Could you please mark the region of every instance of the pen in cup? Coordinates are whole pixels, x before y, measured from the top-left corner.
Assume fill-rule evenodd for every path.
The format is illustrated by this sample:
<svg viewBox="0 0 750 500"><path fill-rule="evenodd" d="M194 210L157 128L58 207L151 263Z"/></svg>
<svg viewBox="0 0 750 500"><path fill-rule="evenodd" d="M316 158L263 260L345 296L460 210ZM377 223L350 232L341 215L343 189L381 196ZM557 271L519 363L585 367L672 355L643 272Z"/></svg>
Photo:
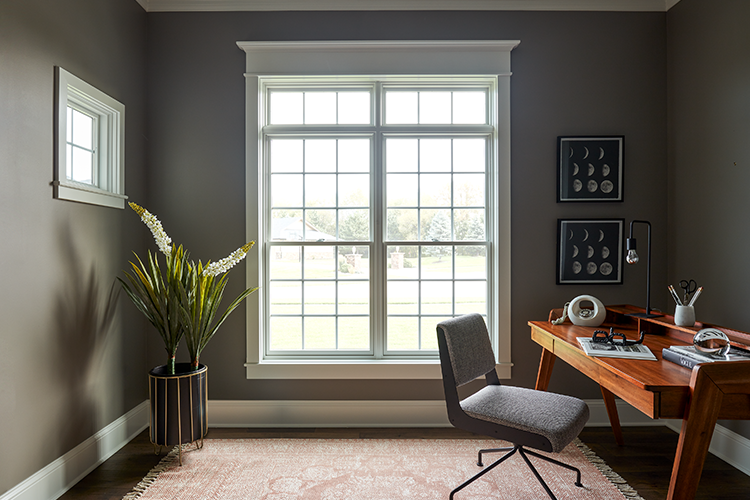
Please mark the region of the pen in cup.
<svg viewBox="0 0 750 500"><path fill-rule="evenodd" d="M670 285L669 284L668 289L673 298L678 306L685 305L682 300L681 301L675 290L673 286L674 285ZM693 299L694 300L695 296Z"/></svg>
<svg viewBox="0 0 750 500"><path fill-rule="evenodd" d="M703 289L702 285L701 287L698 288L694 294L688 305L691 306L694 304L698 297L701 293Z"/></svg>

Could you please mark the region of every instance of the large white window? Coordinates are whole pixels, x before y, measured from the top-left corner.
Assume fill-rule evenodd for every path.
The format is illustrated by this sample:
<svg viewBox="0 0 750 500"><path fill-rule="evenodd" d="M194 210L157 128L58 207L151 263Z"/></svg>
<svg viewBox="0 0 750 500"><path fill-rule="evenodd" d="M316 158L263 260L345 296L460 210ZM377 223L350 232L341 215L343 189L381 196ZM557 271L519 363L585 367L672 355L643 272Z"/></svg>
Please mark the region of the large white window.
<svg viewBox="0 0 750 500"><path fill-rule="evenodd" d="M56 162L56 177L53 183L56 198L124 209L124 105L63 69L58 67Z"/></svg>
<svg viewBox="0 0 750 500"><path fill-rule="evenodd" d="M444 319L471 312L484 314L491 331L501 375L510 376L509 321L509 53L515 42L354 42L314 44L239 43L248 54L248 234L260 243L257 263L250 262L248 280L262 284L259 300L248 305L248 376L336 378L340 377L439 378L435 325ZM328 74L304 71L312 59L325 58ZM389 71L364 72L368 61L382 64L384 54L390 58ZM416 74L402 69L421 67L434 69ZM471 71L466 71L466 56L473 61Z"/></svg>

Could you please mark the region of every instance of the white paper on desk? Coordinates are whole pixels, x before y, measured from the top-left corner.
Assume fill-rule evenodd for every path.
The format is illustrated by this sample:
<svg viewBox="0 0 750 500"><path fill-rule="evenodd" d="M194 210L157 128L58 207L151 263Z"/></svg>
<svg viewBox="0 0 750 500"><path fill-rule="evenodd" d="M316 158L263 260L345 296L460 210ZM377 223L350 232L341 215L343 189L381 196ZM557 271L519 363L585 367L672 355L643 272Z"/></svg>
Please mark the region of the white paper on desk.
<svg viewBox="0 0 750 500"><path fill-rule="evenodd" d="M606 357L645 360L652 360L656 361L657 359L647 346L642 344L638 344L627 346L621 346L608 343L601 343L593 342L590 337L578 337L577 340L586 354L593 357Z"/></svg>

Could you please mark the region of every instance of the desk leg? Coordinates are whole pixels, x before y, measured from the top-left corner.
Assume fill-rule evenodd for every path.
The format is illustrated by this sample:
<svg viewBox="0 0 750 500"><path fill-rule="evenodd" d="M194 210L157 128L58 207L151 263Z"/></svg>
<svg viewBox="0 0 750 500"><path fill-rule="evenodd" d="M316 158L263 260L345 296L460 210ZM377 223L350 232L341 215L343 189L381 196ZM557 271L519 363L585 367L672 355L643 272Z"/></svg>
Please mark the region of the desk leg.
<svg viewBox="0 0 750 500"><path fill-rule="evenodd" d="M602 386L600 386L601 391L610 422L616 442L619 446L623 446L624 442L617 408L614 394Z"/></svg>
<svg viewBox="0 0 750 500"><path fill-rule="evenodd" d="M536 390L547 391L556 357L551 351L543 348L535 388Z"/></svg>
<svg viewBox="0 0 750 500"><path fill-rule="evenodd" d="M715 425L717 421L723 397L723 391L706 376L694 388L683 420L670 482L667 500L692 500L695 496Z"/></svg>

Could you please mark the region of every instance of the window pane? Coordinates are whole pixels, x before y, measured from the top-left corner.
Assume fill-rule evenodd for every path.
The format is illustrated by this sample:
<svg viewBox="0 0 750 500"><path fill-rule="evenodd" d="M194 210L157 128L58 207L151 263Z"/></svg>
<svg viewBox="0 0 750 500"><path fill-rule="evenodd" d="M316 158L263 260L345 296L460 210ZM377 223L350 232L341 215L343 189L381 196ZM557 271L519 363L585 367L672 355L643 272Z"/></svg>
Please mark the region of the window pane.
<svg viewBox="0 0 750 500"><path fill-rule="evenodd" d="M89 116L74 109L72 115L72 143L75 145L89 150L93 149L94 119Z"/></svg>
<svg viewBox="0 0 750 500"><path fill-rule="evenodd" d="M336 338L335 317L304 317L304 349L332 350L336 348Z"/></svg>
<svg viewBox="0 0 750 500"><path fill-rule="evenodd" d="M338 278L344 280L355 280L369 279L369 247L366 245L355 246L338 246Z"/></svg>
<svg viewBox="0 0 750 500"><path fill-rule="evenodd" d="M332 281L306 281L304 284L304 314L325 314L332 315L336 313L336 284Z"/></svg>
<svg viewBox="0 0 750 500"><path fill-rule="evenodd" d="M89 151L76 147L72 147L72 175L71 179L78 182L89 184L93 184L93 154Z"/></svg>
<svg viewBox="0 0 750 500"><path fill-rule="evenodd" d="M73 146L70 144L66 144L66 179L73 179L73 161L72 157L73 153Z"/></svg>
<svg viewBox="0 0 750 500"><path fill-rule="evenodd" d="M281 279L300 279L302 275L301 271L302 267L301 262L302 249L298 246L274 246L271 248L270 261L270 277L272 280Z"/></svg>
<svg viewBox="0 0 750 500"><path fill-rule="evenodd" d="M454 213L455 236L456 240L465 241L486 241L484 218L484 210L472 209L468 210L455 210Z"/></svg>
<svg viewBox="0 0 750 500"><path fill-rule="evenodd" d="M339 210L339 239L343 240L358 241L368 241L370 238L370 229L369 210L365 209L357 209L353 210Z"/></svg>
<svg viewBox="0 0 750 500"><path fill-rule="evenodd" d="M419 322L417 317L397 317L389 316L387 320L387 349L392 351L399 350L416 350L419 346Z"/></svg>
<svg viewBox="0 0 750 500"><path fill-rule="evenodd" d="M421 139L419 151L420 157L420 172L449 172L451 169L451 139Z"/></svg>
<svg viewBox="0 0 750 500"><path fill-rule="evenodd" d="M298 315L302 313L302 293L301 282L297 281L271 281L270 288L270 312L272 315L285 314L294 314Z"/></svg>
<svg viewBox="0 0 750 500"><path fill-rule="evenodd" d="M387 209L387 240L392 241L405 241L410 240L414 241L419 239L418 228L418 223L419 217L417 209Z"/></svg>
<svg viewBox="0 0 750 500"><path fill-rule="evenodd" d="M421 174L419 191L420 195L420 206L450 206L451 202L451 174Z"/></svg>
<svg viewBox="0 0 750 500"><path fill-rule="evenodd" d="M451 228L451 215L449 210L421 210L421 225L422 239L430 241L451 241L452 237Z"/></svg>
<svg viewBox="0 0 750 500"><path fill-rule="evenodd" d="M370 113L371 103L371 97L369 92L338 92L338 124L367 124L371 123Z"/></svg>
<svg viewBox="0 0 750 500"><path fill-rule="evenodd" d="M464 209L460 210L454 210L453 214L454 226L454 239L460 241L486 241L485 218L485 213L484 209Z"/></svg>
<svg viewBox="0 0 750 500"><path fill-rule="evenodd" d="M419 124L447 124L451 123L451 92L420 92L419 111Z"/></svg>
<svg viewBox="0 0 750 500"><path fill-rule="evenodd" d="M455 139L453 142L453 167L454 171L470 172L481 172L485 171L486 152L485 139Z"/></svg>
<svg viewBox="0 0 750 500"><path fill-rule="evenodd" d="M335 247L329 246L319 246L308 246L304 248L304 277L306 280L313 279L333 279L336 275Z"/></svg>
<svg viewBox="0 0 750 500"><path fill-rule="evenodd" d="M271 203L272 207L301 207L303 199L303 175L299 174L273 174L271 177Z"/></svg>
<svg viewBox="0 0 750 500"><path fill-rule="evenodd" d="M336 141L332 139L327 139L323 140L305 140L305 172L336 172Z"/></svg>
<svg viewBox="0 0 750 500"><path fill-rule="evenodd" d="M385 101L386 105L385 116L387 124L414 124L418 123L418 111L419 107L418 100L419 92L404 92L392 91L385 94Z"/></svg>
<svg viewBox="0 0 750 500"><path fill-rule="evenodd" d="M430 281L426 282L421 282L421 314L452 314L453 298L453 282L449 281Z"/></svg>
<svg viewBox="0 0 750 500"><path fill-rule="evenodd" d="M419 310L419 283L416 281L388 281L387 286L387 306L389 315L407 314L414 315L418 314Z"/></svg>
<svg viewBox="0 0 750 500"><path fill-rule="evenodd" d="M302 325L301 318L297 317L277 317L272 316L270 319L269 332L269 346L270 350L297 350L302 349Z"/></svg>
<svg viewBox="0 0 750 500"><path fill-rule="evenodd" d="M370 168L370 143L369 139L342 139L338 141L338 168L339 172L369 172Z"/></svg>
<svg viewBox="0 0 750 500"><path fill-rule="evenodd" d="M275 139L270 141L270 162L271 172L275 173L280 172L302 172L303 164L303 140L277 140Z"/></svg>
<svg viewBox="0 0 750 500"><path fill-rule="evenodd" d="M369 317L339 317L338 322L338 333L339 349L346 350L370 350L370 344Z"/></svg>
<svg viewBox="0 0 750 500"><path fill-rule="evenodd" d="M303 92L271 92L270 97L270 118L269 122L272 124L303 124Z"/></svg>
<svg viewBox="0 0 750 500"><path fill-rule="evenodd" d="M306 124L336 124L336 92L306 92L304 98L304 107L305 111L304 120Z"/></svg>
<svg viewBox="0 0 750 500"><path fill-rule="evenodd" d="M68 106L67 108L66 125L66 143L72 143L73 115L74 109Z"/></svg>
<svg viewBox="0 0 750 500"><path fill-rule="evenodd" d="M305 210L305 222L306 220L304 239L307 241L334 241L336 238L336 211L332 209L326 210ZM312 249L321 247L310 247L310 252Z"/></svg>
<svg viewBox="0 0 750 500"><path fill-rule="evenodd" d="M453 177L454 187L453 202L454 206L464 206L483 207L485 204L485 174L458 174Z"/></svg>
<svg viewBox="0 0 750 500"><path fill-rule="evenodd" d="M365 207L369 206L370 183L370 176L367 174L343 174L338 176L339 202L339 206L360 207Z"/></svg>
<svg viewBox="0 0 750 500"><path fill-rule="evenodd" d="M423 246L421 252L422 256L421 260L420 275L423 279L453 279L452 262L452 246Z"/></svg>
<svg viewBox="0 0 750 500"><path fill-rule="evenodd" d="M482 246L456 246L456 257L455 261L456 269L455 279L481 279L483 280L487 278L486 261L486 247Z"/></svg>
<svg viewBox="0 0 750 500"><path fill-rule="evenodd" d="M387 174L387 184L386 188L387 194L387 206L391 207L400 206L409 206L413 207L417 206L418 200L419 186L418 181L419 179L417 174Z"/></svg>
<svg viewBox="0 0 750 500"><path fill-rule="evenodd" d="M387 252L389 260L387 266L388 268L387 279L415 279L419 278L418 259L419 246L389 246Z"/></svg>
<svg viewBox="0 0 750 500"><path fill-rule="evenodd" d="M336 174L309 174L305 176L305 206L310 207L336 207Z"/></svg>
<svg viewBox="0 0 750 500"><path fill-rule="evenodd" d="M346 282L338 282L338 313L346 315L368 315L370 311L369 298L369 294L370 286L368 281L350 281Z"/></svg>
<svg viewBox="0 0 750 500"><path fill-rule="evenodd" d="M487 286L485 281L457 281L455 284L456 306L455 313L460 314L477 313L486 315L487 311L487 305L486 294Z"/></svg>
<svg viewBox="0 0 750 500"><path fill-rule="evenodd" d="M486 117L486 92L470 92L453 92L453 124L483 124L487 122Z"/></svg>
<svg viewBox="0 0 750 500"><path fill-rule="evenodd" d="M420 350L438 350L437 334L436 330L437 324L445 320L450 319L450 316L436 317L431 316L427 317L422 317L421 321L420 344Z"/></svg>
<svg viewBox="0 0 750 500"><path fill-rule="evenodd" d="M390 138L385 140L386 148L386 170L389 172L416 172L418 169L418 139L396 139Z"/></svg>

